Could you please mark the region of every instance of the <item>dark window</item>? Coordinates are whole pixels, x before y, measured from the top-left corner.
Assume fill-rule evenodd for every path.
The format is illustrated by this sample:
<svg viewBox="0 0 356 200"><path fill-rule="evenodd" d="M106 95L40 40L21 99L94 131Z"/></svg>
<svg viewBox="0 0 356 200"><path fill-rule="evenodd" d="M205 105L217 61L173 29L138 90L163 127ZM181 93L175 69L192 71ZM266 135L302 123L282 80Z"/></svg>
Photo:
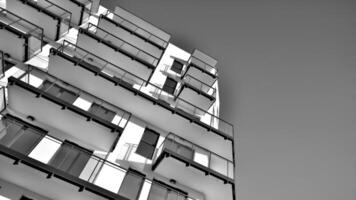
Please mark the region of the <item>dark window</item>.
<svg viewBox="0 0 356 200"><path fill-rule="evenodd" d="M159 138L159 134L152 130L146 128L144 132L140 142L137 148L136 153L140 155L149 159L152 159L155 149L156 146Z"/></svg>
<svg viewBox="0 0 356 200"><path fill-rule="evenodd" d="M71 104L77 99L77 95L75 93L64 88L47 80L45 80L42 85L42 87L41 89L46 91L46 93L50 94L67 102Z"/></svg>
<svg viewBox="0 0 356 200"><path fill-rule="evenodd" d="M129 199L138 199L144 181L144 177L143 175L133 171L129 170L126 174L124 179L121 185L118 193L123 196L128 198Z"/></svg>
<svg viewBox="0 0 356 200"><path fill-rule="evenodd" d="M34 200L34 199L24 196L21 196L20 200Z"/></svg>
<svg viewBox="0 0 356 200"><path fill-rule="evenodd" d="M177 188L174 188L161 182L162 181L153 180L149 195L148 200L186 200L188 195L188 193Z"/></svg>
<svg viewBox="0 0 356 200"><path fill-rule="evenodd" d="M79 176L86 165L91 156L92 152L74 143L68 141L64 141L63 143L49 163L52 166L56 168L66 172L74 176Z"/></svg>
<svg viewBox="0 0 356 200"><path fill-rule="evenodd" d="M10 119L7 119L5 123L7 124L6 132L4 136L0 139L0 144L1 144L16 151L25 155L28 155L32 151L45 135L47 133L41 132L40 132L31 128L27 127L22 124L17 122Z"/></svg>
<svg viewBox="0 0 356 200"><path fill-rule="evenodd" d="M181 74L183 68L183 64L178 61L174 60L174 61L171 67L171 70L179 74Z"/></svg>
<svg viewBox="0 0 356 200"><path fill-rule="evenodd" d="M95 115L107 121L111 122L115 116L115 113L112 111L95 103L93 103L90 109L90 112Z"/></svg>
<svg viewBox="0 0 356 200"><path fill-rule="evenodd" d="M176 90L177 83L178 82L173 79L168 77L167 78L165 82L163 87L163 91L164 91L170 94L174 94L175 88Z"/></svg>

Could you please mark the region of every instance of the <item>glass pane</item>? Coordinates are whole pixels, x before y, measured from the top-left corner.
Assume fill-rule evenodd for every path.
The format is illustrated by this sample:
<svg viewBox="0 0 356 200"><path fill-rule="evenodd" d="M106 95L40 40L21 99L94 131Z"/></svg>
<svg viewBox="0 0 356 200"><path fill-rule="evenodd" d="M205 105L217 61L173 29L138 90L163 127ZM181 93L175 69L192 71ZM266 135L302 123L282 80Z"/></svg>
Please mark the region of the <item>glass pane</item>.
<svg viewBox="0 0 356 200"><path fill-rule="evenodd" d="M167 193L167 189L155 183L153 183L151 187L151 188L148 200L165 200L166 198Z"/></svg>
<svg viewBox="0 0 356 200"><path fill-rule="evenodd" d="M119 194L128 198L129 199L137 199L141 189L144 179L143 177L131 172L127 172L125 177L119 191Z"/></svg>

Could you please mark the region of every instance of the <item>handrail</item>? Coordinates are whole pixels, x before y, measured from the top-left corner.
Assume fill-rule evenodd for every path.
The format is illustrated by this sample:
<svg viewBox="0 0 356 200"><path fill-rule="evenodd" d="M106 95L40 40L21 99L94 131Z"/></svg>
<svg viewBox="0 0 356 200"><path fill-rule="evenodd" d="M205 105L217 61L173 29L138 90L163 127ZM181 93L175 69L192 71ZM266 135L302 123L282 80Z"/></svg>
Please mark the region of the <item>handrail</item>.
<svg viewBox="0 0 356 200"><path fill-rule="evenodd" d="M123 26L123 22L126 22L130 24L130 26L128 26L124 26L137 34L141 35L141 36L145 37L144 35L140 34L139 34L138 30L140 30L148 34L149 36L145 39L152 41L151 37L153 37L157 39L163 43L164 44L157 44L159 45L163 45L164 49L168 44L168 41L156 35L155 35L146 29L137 25L133 22L130 20L123 17L116 13L109 10L107 10L106 13L103 14L104 16L109 17L109 15L113 15L117 17L123 21L119 22L116 22ZM132 26L136 28L130 28L131 25ZM146 20L142 20L144 21L147 23L149 23L145 21ZM114 18L113 20L115 21Z"/></svg>
<svg viewBox="0 0 356 200"><path fill-rule="evenodd" d="M100 180L102 177L107 178L108 173L113 174L110 176L118 181L123 181L122 177L129 173L131 175L139 178L146 182L152 182L143 175L132 172L130 168L126 168L91 153L80 146L67 140L63 141L63 140L48 134L46 130L23 121L16 117L9 115L5 115L0 121L1 122L7 119L7 125L0 132L1 133L10 129L13 131L24 131L24 134L37 134L41 140L34 144L31 150L26 153L13 148L2 141L0 136L0 146L7 148L40 162L80 179L104 189L113 192L117 195L122 195L116 183L111 184L103 184ZM72 172L62 169L54 164L52 162L58 151L64 143L69 146L74 147L80 152L84 154L87 159L86 163L82 167L80 172ZM42 151L41 142L43 142L52 147L55 151ZM158 186L167 189L172 189L162 183ZM182 196L183 194L176 190L177 196ZM196 198L188 197L188 199L194 200ZM41 151L40 155L36 154L36 152ZM20 137L16 137L14 143ZM18 128L11 128L15 125ZM30 129L33 131L25 131ZM150 189L149 195L151 195L151 191ZM187 197L185 194L184 197Z"/></svg>
<svg viewBox="0 0 356 200"><path fill-rule="evenodd" d="M131 43L126 41L111 33L91 23L89 23L86 29L87 31L91 32L99 37L103 39L105 39L108 37L113 38L121 42L122 44L119 46L117 46L113 41L109 41L111 42L117 47L122 50L136 57L137 58L139 58L155 66L158 64L160 57L155 56L148 52L136 46ZM136 53L131 53L130 50L130 49L134 48L136 51ZM126 44L133 48L123 48L125 47L124 45ZM151 59L146 58L148 57L152 58ZM152 59L152 61L148 61L151 60ZM104 34L99 34L102 33Z"/></svg>
<svg viewBox="0 0 356 200"><path fill-rule="evenodd" d="M29 67L16 79L21 81L27 84L37 88L43 93L47 93L51 94L51 88L55 87L59 88L67 93L67 98L63 98L62 100L70 104L83 110L88 113L93 114L93 117L98 118L113 126L119 127L123 129L125 128L132 114L131 113L108 102L100 98L90 94L76 87L64 82L57 78L41 70L34 67ZM90 105L85 111L85 109L74 104L75 100L83 95L87 99L91 100ZM37 77L37 79L41 79L44 81L39 85L35 85L38 83L31 83L31 76ZM100 111L105 111L112 112L107 116L102 116ZM48 85L44 85L45 82ZM102 110L98 109L101 108Z"/></svg>
<svg viewBox="0 0 356 200"><path fill-rule="evenodd" d="M205 148L191 142L175 134L170 132L165 138L159 147L155 158L153 161L154 164L158 159L162 152L166 149L178 154L191 161L208 168L215 172L220 174L231 179L234 179L234 168L235 166L233 161L215 153ZM192 154L188 155L178 151L180 147L185 148L191 150ZM206 156L207 160L203 159L199 160L195 158L195 153L201 154ZM227 168L222 168L221 166L225 166Z"/></svg>
<svg viewBox="0 0 356 200"><path fill-rule="evenodd" d="M208 126L212 129L215 129L222 132L225 136L223 137L229 138L233 141L233 125L201 108L198 107L178 97L175 101L172 101L169 94L164 91L159 87L123 69L118 66L91 53L65 40L63 43L57 50L67 55L77 57L77 64L81 63L84 61L99 68L101 73L105 74L111 77L115 77L117 79L121 82L123 81L128 83L132 88L145 94L157 100L163 100L175 107L173 109L178 109L186 113L191 116L190 118L195 121L200 122ZM89 62L84 59L90 57L94 58L97 60Z"/></svg>

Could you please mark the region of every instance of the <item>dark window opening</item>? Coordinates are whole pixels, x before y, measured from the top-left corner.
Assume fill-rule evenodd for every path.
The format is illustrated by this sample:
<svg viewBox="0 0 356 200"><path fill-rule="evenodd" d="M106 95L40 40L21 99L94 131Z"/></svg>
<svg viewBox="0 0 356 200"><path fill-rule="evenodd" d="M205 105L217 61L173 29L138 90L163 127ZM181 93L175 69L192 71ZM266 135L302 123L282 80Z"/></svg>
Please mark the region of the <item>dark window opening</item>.
<svg viewBox="0 0 356 200"><path fill-rule="evenodd" d="M21 196L20 200L34 200L34 199L24 196Z"/></svg>
<svg viewBox="0 0 356 200"><path fill-rule="evenodd" d="M140 142L137 148L136 153L140 155L149 159L152 159L159 137L159 134L156 132L150 129L148 129L146 128L144 132Z"/></svg>
<svg viewBox="0 0 356 200"><path fill-rule="evenodd" d="M174 60L174 61L171 67L171 70L179 74L181 74L183 67L184 66L183 63L182 63L178 61Z"/></svg>
<svg viewBox="0 0 356 200"><path fill-rule="evenodd" d="M173 79L169 77L168 76L165 82L163 87L163 91L167 92L168 93L173 95L177 85L177 81L176 81Z"/></svg>
<svg viewBox="0 0 356 200"><path fill-rule="evenodd" d="M95 103L93 103L89 111L91 113L107 121L111 122L114 118L116 114L112 111Z"/></svg>

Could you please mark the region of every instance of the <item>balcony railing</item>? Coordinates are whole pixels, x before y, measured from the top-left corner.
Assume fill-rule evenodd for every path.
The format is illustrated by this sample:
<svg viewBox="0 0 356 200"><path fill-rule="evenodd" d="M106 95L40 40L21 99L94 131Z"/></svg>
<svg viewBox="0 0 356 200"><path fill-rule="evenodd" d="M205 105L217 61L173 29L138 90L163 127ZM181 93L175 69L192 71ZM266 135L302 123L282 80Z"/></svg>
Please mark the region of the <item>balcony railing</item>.
<svg viewBox="0 0 356 200"><path fill-rule="evenodd" d="M112 34L105 30L90 23L89 23L86 29L86 31L93 34L101 39L100 41L103 42L112 48L120 52L134 60L136 60L141 63L151 68L155 68L157 65L159 61L160 57L157 57L148 52L143 50L136 46Z"/></svg>
<svg viewBox="0 0 356 200"><path fill-rule="evenodd" d="M69 141L64 141L52 136L48 135L46 130L28 123L16 117L10 115L6 115L1 119L0 128L0 153L10 158L15 160L14 164L22 163L48 174L47 178L56 177L68 182L79 187L79 191L88 190L109 199L117 199L121 200L136 199L140 196L140 199L157 200L155 199L165 198L166 193L157 193L157 190L165 190L178 199L184 199L195 200L182 193L156 181L151 181L145 178L144 174L132 173L131 169L126 169L114 163L92 154L92 152L80 146ZM139 181L143 184L142 188L136 183ZM132 182L133 178L137 180Z"/></svg>
<svg viewBox="0 0 356 200"><path fill-rule="evenodd" d="M188 61L188 65L194 66L200 69L210 75L214 77L215 79L218 75L218 73L216 68L210 65L198 58L193 56L191 56ZM188 70L188 66L186 70L184 73L185 74Z"/></svg>
<svg viewBox="0 0 356 200"><path fill-rule="evenodd" d="M174 97L161 89L161 88L123 69L118 66L111 63L65 40L62 45L56 49L52 49L53 53L59 52L68 59L78 65L78 64L112 82L116 85L120 85L134 92L138 92L147 98L170 110L175 113L182 113L181 115L199 124L204 126L208 129L213 131L226 139L233 140L233 125L206 111L178 97L174 102ZM161 101L167 102L162 104ZM167 107L166 103L170 104Z"/></svg>
<svg viewBox="0 0 356 200"><path fill-rule="evenodd" d="M87 118L87 120L92 120L108 128L113 132L119 132L117 139L118 140L123 130L131 117L131 113L128 112L103 100L80 89L66 83L34 67L28 67L23 73L16 78L11 76L9 79L9 83L18 85L34 93L39 97L43 96L45 98L70 110Z"/></svg>
<svg viewBox="0 0 356 200"><path fill-rule="evenodd" d="M184 76L183 79L183 83L184 85L188 85L197 89L197 90L202 92L209 96L210 99L213 100L215 99L216 89L203 82L192 76L188 74L189 75Z"/></svg>
<svg viewBox="0 0 356 200"><path fill-rule="evenodd" d="M234 175L234 163L230 160L208 150L174 134L170 132L166 137L162 144L159 147L156 153L156 156L153 162L153 171L159 164L159 162L164 162L163 154L167 154L174 157L178 158L179 160L183 159L187 163L194 166L199 169L203 170L206 174L210 174L227 182L233 183Z"/></svg>
<svg viewBox="0 0 356 200"><path fill-rule="evenodd" d="M46 12L46 14L48 14L56 18L60 18L63 22L70 23L71 17L72 14L67 10L47 0L19 0L22 2L26 4L28 4L36 6L41 11Z"/></svg>
<svg viewBox="0 0 356 200"><path fill-rule="evenodd" d="M157 48L164 49L168 46L168 41L156 35L155 35L146 29L142 27L139 26L133 22L128 19L127 19L120 15L109 10L108 10L102 15L105 16L107 20L108 19L112 21L117 25L121 27L131 33L136 35L136 36L141 38L146 41L151 43L151 44L156 46ZM113 19L112 19L108 16L113 16Z"/></svg>
<svg viewBox="0 0 356 200"><path fill-rule="evenodd" d="M25 4L27 4L38 10L40 12L42 12L46 14L54 19L58 20L57 28L57 32L54 40L58 40L60 36L64 33L69 31L72 13L68 11L61 7L47 0L18 0ZM66 27L65 25L64 27L62 23L66 24ZM61 28L66 28L64 29Z"/></svg>
<svg viewBox="0 0 356 200"><path fill-rule="evenodd" d="M0 9L0 29L4 28L20 36L20 37L24 37L27 41L26 45L25 43L25 48L27 48L25 52L25 60L27 60L31 58L37 54L38 53L42 51L43 41L43 29L40 27L36 25L5 9L1 8Z"/></svg>

